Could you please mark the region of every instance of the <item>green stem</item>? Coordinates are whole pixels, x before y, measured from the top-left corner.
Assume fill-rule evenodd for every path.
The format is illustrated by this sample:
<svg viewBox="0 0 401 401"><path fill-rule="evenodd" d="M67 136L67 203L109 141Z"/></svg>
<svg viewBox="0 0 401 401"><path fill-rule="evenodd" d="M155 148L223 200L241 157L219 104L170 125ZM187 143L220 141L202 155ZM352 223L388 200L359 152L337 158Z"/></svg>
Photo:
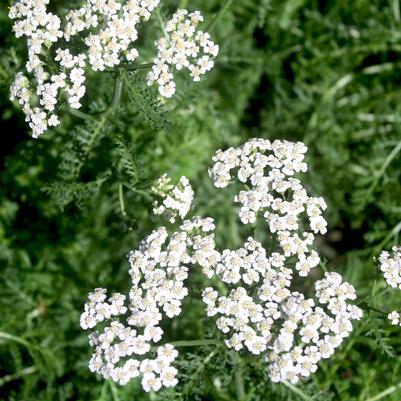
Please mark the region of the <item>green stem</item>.
<svg viewBox="0 0 401 401"><path fill-rule="evenodd" d="M169 39L169 36L164 26L164 22L161 16L160 10L158 7L156 10L156 14L159 21L160 26L166 39Z"/></svg>
<svg viewBox="0 0 401 401"><path fill-rule="evenodd" d="M112 395L114 401L120 401L117 388L113 381L110 380L109 382L110 388Z"/></svg>
<svg viewBox="0 0 401 401"><path fill-rule="evenodd" d="M96 116L83 112L79 110L70 108L69 110L70 114L71 114L81 119L88 120L95 120L96 118Z"/></svg>
<svg viewBox="0 0 401 401"><path fill-rule="evenodd" d="M107 112L108 113L117 107L118 107L119 104L122 96L123 85L123 81L120 76L117 76L115 81L114 90L113 100Z"/></svg>
<svg viewBox="0 0 401 401"><path fill-rule="evenodd" d="M401 149L401 141L398 142L398 143L390 153L386 159L382 166L376 175L376 176L373 182L367 191L367 194L372 194L375 188L384 174L386 170L390 164L400 151Z"/></svg>
<svg viewBox="0 0 401 401"><path fill-rule="evenodd" d="M226 0L222 7L209 21L206 25L205 27L205 31L209 31L212 30L212 29L217 22L219 18L225 14L225 13L233 3L236 0Z"/></svg>
<svg viewBox="0 0 401 401"><path fill-rule="evenodd" d="M387 313L370 305L365 301L364 301L359 304L359 306L363 309L365 309L373 311L383 315L385 316L389 315Z"/></svg>
<svg viewBox="0 0 401 401"><path fill-rule="evenodd" d="M29 342L19 337L4 332L0 332L0 339L3 339L16 342L29 348L31 345Z"/></svg>
<svg viewBox="0 0 401 401"><path fill-rule="evenodd" d="M152 197L152 192L150 190L146 190L135 188L129 187L131 186L126 185L127 188L133 192L146 197L146 198L150 198L151 200L155 199Z"/></svg>
<svg viewBox="0 0 401 401"><path fill-rule="evenodd" d="M125 207L124 197L123 190L123 186L120 182L119 184L119 189L118 187L119 193L119 199L121 212L124 217L128 216L127 215Z"/></svg>
<svg viewBox="0 0 401 401"><path fill-rule="evenodd" d="M388 234L379 245L375 247L370 257L371 258L372 258L378 254L392 237L395 237L401 230L401 220Z"/></svg>
<svg viewBox="0 0 401 401"><path fill-rule="evenodd" d="M231 358L234 366L235 386L236 391L237 401L241 401L245 399L247 397L246 396L242 374L242 365L241 367L242 362L240 357L238 353L236 351L232 351L234 352L231 352Z"/></svg>
<svg viewBox="0 0 401 401"><path fill-rule="evenodd" d="M377 396L372 397L365 401L377 401L382 399L386 397L391 394L397 390L401 388L401 383L390 387L376 395Z"/></svg>
<svg viewBox="0 0 401 401"><path fill-rule="evenodd" d="M72 115L85 120L96 120L100 117L107 116L119 105L122 95L123 87L123 81L119 75L117 75L115 80L114 87L114 91L112 103L110 105L106 110L100 113L90 114L83 112L79 110L70 108L69 111Z"/></svg>
<svg viewBox="0 0 401 401"><path fill-rule="evenodd" d="M204 339L206 340L197 340L181 341L171 342L170 344L176 347L192 347L197 346L214 345L216 346L221 344L219 341L215 340L208 340Z"/></svg>
<svg viewBox="0 0 401 401"><path fill-rule="evenodd" d="M313 401L313 398L309 396L304 393L298 388L289 382L285 380L284 380L280 382L283 384L296 394L301 397L302 400L309 401Z"/></svg>
<svg viewBox="0 0 401 401"><path fill-rule="evenodd" d="M152 63L137 64L133 63L134 64L121 64L119 67L124 69L128 71L132 71L144 69L148 69L152 68L154 64ZM111 69L109 72L113 72Z"/></svg>
<svg viewBox="0 0 401 401"><path fill-rule="evenodd" d="M37 368L33 366L31 367L25 368L23 369L19 372L1 377L0 380L0 386L2 386L6 384L7 383L20 378L24 376L32 374L36 372L37 370Z"/></svg>

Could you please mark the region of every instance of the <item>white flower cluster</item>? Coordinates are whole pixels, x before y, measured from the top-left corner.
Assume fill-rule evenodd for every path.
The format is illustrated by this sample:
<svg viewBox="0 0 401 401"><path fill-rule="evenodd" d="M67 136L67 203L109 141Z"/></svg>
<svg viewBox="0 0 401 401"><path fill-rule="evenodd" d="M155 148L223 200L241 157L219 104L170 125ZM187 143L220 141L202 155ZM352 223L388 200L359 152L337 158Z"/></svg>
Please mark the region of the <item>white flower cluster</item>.
<svg viewBox="0 0 401 401"><path fill-rule="evenodd" d="M217 273L223 282L232 285L234 272L235 284L238 278L237 271L241 277L239 285L234 286L227 295L222 296L210 286L203 291L203 301L207 304L207 316L218 316L217 327L229 337L225 342L228 347L238 351L245 348L256 356L264 352L270 378L275 382L286 380L295 383L302 377L307 377L317 370L317 364L321 359L331 357L335 350L352 331L351 320L360 319L363 311L345 301L356 298L354 287L343 281L338 273L326 273L325 279L315 282L316 295L321 305L316 305L314 300L306 298L301 294L290 290L292 282L292 270L282 267L274 267L273 257L267 258L261 244L250 238L239 251L223 251L222 261L225 265L218 264ZM250 291L248 286L260 282L261 284L254 292Z"/></svg>
<svg viewBox="0 0 401 401"><path fill-rule="evenodd" d="M401 289L401 246L393 246L391 254L387 251L382 252L379 257L379 266L381 271L382 271L387 284L393 288L397 288ZM400 313L396 311L392 311L388 316L389 321L390 320L393 325L401 325Z"/></svg>
<svg viewBox="0 0 401 401"><path fill-rule="evenodd" d="M299 179L294 177L295 173L307 171L307 165L303 160L307 147L303 144L277 140L272 143L268 140L262 139L252 139L239 148L230 148L224 151L218 151L213 158L214 164L209 173L213 180L216 187L221 188L225 187L229 184L231 179L237 177L239 181L247 185L249 189L241 191L234 200L241 205L239 216L244 224L256 222L257 217L260 212L268 224L271 233L276 234L285 259L296 256L297 260L295 267L300 276L307 276L312 268L318 265L320 260L319 255L310 248L317 233L325 234L327 224L322 215L322 210L326 209L326 204L323 198L310 197ZM300 237L297 232L306 222L309 226L311 231L304 231Z"/></svg>
<svg viewBox="0 0 401 401"><path fill-rule="evenodd" d="M306 148L304 144L281 141L271 142L261 139L253 139L240 148L231 148L223 152L219 150L213 159L215 163L210 172L216 187L226 187L233 177L231 170L237 169L236 175L240 181L247 184L250 189L239 193L235 200L241 204L240 218L243 223L255 222L258 212L262 211L272 234L276 233L281 252L272 252L269 256L259 242L249 237L242 249L223 251L215 269L216 274L228 289L224 295L210 286L202 292L208 316L217 316L217 327L229 337L224 341L228 347L238 351L244 348L256 355L263 354L268 364L268 372L273 382L287 380L294 383L316 371L318 362L323 358L329 358L352 330L351 320L362 318L362 311L346 301L356 299L355 290L351 285L343 281L338 273L326 273L325 278L315 283L316 296L318 303L293 290L293 265L301 276L307 276L310 270L318 264L320 260L316 252L310 249L316 233L326 232L326 223L321 214L326 205L323 198L310 198L298 179L292 176L297 172L305 172L308 168L303 161ZM305 226L305 219L313 231L297 235L300 228Z"/></svg>
<svg viewBox="0 0 401 401"><path fill-rule="evenodd" d="M325 277L315 282L315 297L308 298L294 289L293 273L296 269L300 276L306 276L319 262L319 256L311 248L316 232L325 233L326 223L321 215L325 205L323 198L309 198L300 181L292 176L308 169L303 161L306 148L303 144L280 141L271 142L261 139L253 139L237 150L232 148L224 152L218 151L214 158L215 164L210 171L217 187L227 186L232 177L231 170L237 169L237 177L249 186L249 191L243 191L234 199L242 205L240 217L244 223L255 221L260 209L272 233L278 236L278 249L268 254L261 243L250 237L239 250L216 250L214 222L212 218L195 217L182 222L178 231L169 236L165 227L158 228L143 241L139 250L130 252L132 287L129 294L129 304L125 307L123 294L115 294L106 302L105 290L97 290L90 296L80 322L84 329L91 328L107 319L114 320L101 334L97 331L89 337L96 350L90 364L91 369L122 384L141 374L143 388L147 391L175 385L177 371L171 365L177 354L172 345L158 346L156 359L141 359L156 347L151 345L160 341L163 334L160 324L164 315L171 319L181 313L182 300L189 294L184 283L189 273L189 266L199 266L208 279L215 278L216 288L206 287L201 294L209 317L216 317L217 328L227 336L224 344L237 351L246 350L265 359L270 378L276 382L286 380L294 383L316 371L318 362L330 357L352 331L352 320L360 320L362 310L350 303L356 296L353 286L343 281L341 275L333 272L325 273ZM153 189L162 197L164 203L155 205L155 213L165 213L171 221L185 218L193 199L193 192L186 177L182 177L175 187L167 176L163 176ZM306 225L312 230L299 236L298 232ZM165 359L166 349L170 351L170 359ZM124 316L125 325L117 317Z"/></svg>
<svg viewBox="0 0 401 401"><path fill-rule="evenodd" d="M388 285L392 287L401 289L401 247L395 246L392 249L392 255L387 251L382 252L379 257L380 269L383 273L385 279Z"/></svg>
<svg viewBox="0 0 401 401"><path fill-rule="evenodd" d="M129 256L132 285L129 295L129 305L125 306L125 295L115 294L106 302L106 290L98 289L89 295L89 299L85 306L85 310L81 317L81 327L85 329L92 328L102 321L124 315L124 323L116 318L100 332L97 330L89 335L90 345L96 348L89 364L90 370L123 385L127 383L133 378L142 375L142 385L145 391L157 391L163 386L168 387L176 385L177 381L176 377L177 371L171 364L179 353L170 344L158 346L155 351L157 355L154 359L144 357L152 351L152 346L161 340L164 331L158 326L164 314L169 317L179 315L182 300L187 294L187 289L182 285L187 276L187 268L181 264L186 258L186 244L182 234L176 234L163 251L162 246L166 244L167 234L165 228L160 228L147 237L142 243L139 250L131 252Z"/></svg>
<svg viewBox="0 0 401 401"><path fill-rule="evenodd" d="M111 0L105 1L87 0L83 7L71 11L67 14L65 27L63 28L59 17L46 10L50 0L19 0L10 8L9 17L15 21L13 29L17 37L27 37L28 59L25 69L32 78L32 83L24 73L18 73L11 87L11 100L17 100L21 105L31 128L33 137L38 137L47 130L49 126L57 126L60 122L55 110L59 99L60 90L63 89L70 107L78 110L82 106L80 102L86 91L85 82L85 69L88 65L95 71L118 65L124 55L128 61L134 60L138 55L137 49L132 48L132 44L138 37L136 26L142 20L147 20L153 10L158 4L160 0L137 1L131 0L122 5L120 1ZM82 53L72 54L69 48L62 48L55 45L61 38L69 42L78 34L87 47ZM56 56L49 66L50 51L53 47ZM99 32L92 34L91 29ZM32 106L37 98L36 105Z"/></svg>
<svg viewBox="0 0 401 401"><path fill-rule="evenodd" d="M118 66L123 60L131 62L140 56L133 44L138 38L138 24L148 19L161 0L87 0L82 7L69 11L62 24L61 18L46 10L50 0L19 0L10 8L9 16L14 22L13 27L16 37L27 37L28 60L26 64L26 73L19 72L11 86L9 99L18 101L21 105L32 132L33 137L37 138L51 126L56 126L61 123L55 111L63 93L70 107L74 109L82 108L81 100L87 90L85 84L87 68L98 71ZM166 39L160 39L154 72L161 68L156 79L161 84L164 80L160 94L167 97L172 95L171 89L174 84L166 63L175 64L178 70L180 59L191 72L191 76L196 80L214 65L208 55L217 55L218 47L211 42L208 34L200 32L193 37L196 25L202 18L198 12L188 15L188 11L180 10L166 26L166 30L171 33L168 49L163 50L162 45ZM181 58L197 57L201 47L204 54L194 66ZM185 45L184 54L180 49ZM74 43L78 41L79 47Z"/></svg>
<svg viewBox="0 0 401 401"><path fill-rule="evenodd" d="M202 240L203 235L213 242L210 246L214 248L213 236L206 235L215 228L212 219L195 218L184 221L179 231L172 234L169 238L166 228L162 227L155 230L142 242L138 250L130 252L129 257L132 287L129 293L129 302L125 306L126 296L116 293L106 301L106 289L97 289L90 294L81 318L81 328L90 330L103 321L112 320L101 330L95 330L89 337L89 343L95 349L89 365L90 370L123 385L135 377L142 376L142 386L145 391L157 391L162 387L171 387L177 384L177 369L171 365L179 354L171 344L155 346L162 338L163 334L160 324L164 316L171 318L180 315L182 302L189 290L183 285L188 275L188 265L199 262L206 266L211 263L207 261L206 254L195 248L206 245ZM149 353L156 354L154 358L148 357ZM205 260L199 261L199 252Z"/></svg>
<svg viewBox="0 0 401 401"><path fill-rule="evenodd" d="M26 65L27 72L32 75L36 85L36 90L32 91L30 82L27 76L22 73L18 73L10 89L10 100L17 100L21 105L34 137L38 137L50 126L55 126L59 124L58 116L53 112L57 103L57 98L60 88L66 85L65 80L65 75L59 74L52 76L45 70L44 62L41 58L42 53L63 36L60 19L55 15L47 11L48 0L21 0L9 9L9 17L15 21L13 29L17 38L25 36L27 40L28 58ZM40 103L32 107L31 99L36 95Z"/></svg>
<svg viewBox="0 0 401 401"><path fill-rule="evenodd" d="M194 81L199 81L201 76L213 68L214 64L213 60L217 55L219 51L219 47L211 39L209 34L201 31L197 31L197 27L203 20L202 15L197 11L189 14L187 10L178 10L167 23L165 28L166 36L159 39L156 43L158 53L154 61L154 65L148 76L148 86L157 82L160 95L169 98L175 93L176 86L174 80L173 69L180 70L184 68L189 70L190 75Z"/></svg>
<svg viewBox="0 0 401 401"><path fill-rule="evenodd" d="M87 55L89 64L94 71L102 71L107 67L111 68L120 64L124 56L129 61L134 61L139 55L138 51L131 46L138 38L137 25L143 21L147 21L150 17L152 12L158 5L161 0L128 0L124 1L112 0L101 1L97 0L87 0L85 4L80 8L69 12L66 17L66 24L64 36L68 42L76 35L80 34L87 48ZM96 28L97 33L92 33L91 28ZM85 37L82 37L82 32L86 33Z"/></svg>
<svg viewBox="0 0 401 401"><path fill-rule="evenodd" d="M155 200L153 212L156 215L164 215L169 222L174 223L178 215L182 219L184 219L190 209L194 197L194 193L188 179L183 176L176 185L171 184L171 178L165 174L158 179L152 187L152 192L161 198L161 202Z"/></svg>

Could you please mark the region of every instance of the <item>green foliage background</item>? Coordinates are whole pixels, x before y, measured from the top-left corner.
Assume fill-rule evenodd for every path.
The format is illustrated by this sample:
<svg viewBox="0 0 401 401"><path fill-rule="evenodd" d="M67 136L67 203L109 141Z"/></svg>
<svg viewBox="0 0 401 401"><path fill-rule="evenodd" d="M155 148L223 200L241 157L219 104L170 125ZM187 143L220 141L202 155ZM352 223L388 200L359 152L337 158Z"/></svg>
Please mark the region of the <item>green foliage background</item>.
<svg viewBox="0 0 401 401"><path fill-rule="evenodd" d="M399 0L236 0L216 19L210 34L222 48L214 69L198 84L180 76L177 95L170 101L159 101L154 90L145 86L145 71L123 72L124 90L121 106L105 117L86 123L64 111L61 128L47 132L38 140L31 139L21 111L8 100L8 88L16 71L23 67L25 55L24 43L13 38L7 14L8 2L3 0L0 6L0 98L1 116L0 227L0 398L6 400L42 401L93 400L237 400L231 354L223 348L203 347L183 350L180 361L181 383L177 389L154 395L144 395L137 382L121 388L94 376L86 369L90 351L85 334L79 328L79 316L88 292L99 286L121 291L126 290L128 264L125 257L159 221L150 216L151 202L148 186L162 173L190 178L197 195L197 213L216 218L219 245L235 248L247 237L247 229L240 225L227 192L213 190L206 171L217 148L237 145L252 137L277 138L303 141L309 146L307 181L311 192L325 197L328 203L329 234L317 244L328 268L340 271L356 288L361 300L386 312L400 307L401 296L397 290L386 292L384 281L373 260L381 250L398 243L401 227L401 21ZM296 389L270 383L262 362L245 356L240 361L247 400L344 400L348 401L401 400L401 329L392 327L381 314L367 310L351 336L331 360L322 362L316 375ZM172 340L197 339L213 335L213 324L205 319L201 302L194 300L188 302L182 319L165 328ZM99 111L112 101L114 74L94 74L88 81L87 110ZM216 0L163 1L162 15L170 14L177 6L200 10L208 20L219 14L224 2ZM152 22L141 34L145 62L154 54L153 41L160 28ZM119 185L123 185L126 213L120 209ZM50 3L61 14L66 3L61 0ZM198 276L190 284L195 294L200 295Z"/></svg>

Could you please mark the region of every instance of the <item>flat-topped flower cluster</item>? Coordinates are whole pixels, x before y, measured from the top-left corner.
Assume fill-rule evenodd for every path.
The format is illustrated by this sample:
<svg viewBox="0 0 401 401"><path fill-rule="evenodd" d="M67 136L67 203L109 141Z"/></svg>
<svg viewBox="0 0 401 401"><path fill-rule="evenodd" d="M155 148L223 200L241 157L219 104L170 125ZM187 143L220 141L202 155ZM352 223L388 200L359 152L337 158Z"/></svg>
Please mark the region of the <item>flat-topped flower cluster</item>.
<svg viewBox="0 0 401 401"><path fill-rule="evenodd" d="M307 377L317 369L317 363L323 358L329 358L352 330L351 320L360 320L363 311L347 302L356 298L355 289L337 273L326 273L324 278L315 283L316 300L293 290L293 272L297 271L300 277L304 277L321 262L319 255L311 248L316 234L325 234L327 224L321 213L327 206L323 198L310 197L299 179L295 178L293 174L307 171L304 155L307 149L304 144L278 140L273 142L262 139L254 139L239 147L217 152L213 158L214 164L209 172L217 188L226 187L234 180L246 185L247 190L241 190L234 200L241 205L239 217L244 224L255 223L258 216L263 217L272 236L277 236L278 250L268 255L261 243L250 237L239 250L223 250L221 261L216 265L215 272L228 289L224 295L211 287L205 289L203 295L209 316L217 316L217 327L229 337L225 341L227 346L238 351L244 348L256 355L263 354L268 364L268 372L273 382L285 380L295 383L302 377Z"/></svg>
<svg viewBox="0 0 401 401"><path fill-rule="evenodd" d="M176 371L169 361L161 362L157 351L173 345L153 346L164 336L160 324L163 317L174 318L181 313L182 300L190 294L184 283L193 269L200 268L210 284L204 288L202 295L208 317L216 317L217 328L227 337L223 340L227 347L237 351L248 351L264 358L271 381L277 382L285 380L294 383L316 371L318 362L330 357L352 331L352 321L361 319L362 311L349 302L357 298L353 286L343 280L339 273L329 272L314 284L314 297L309 298L294 288L293 276L295 271L303 278L321 261L312 246L316 234L326 232L326 223L321 213L326 207L324 199L311 197L294 174L308 170L303 158L307 148L301 143L255 139L240 147L217 152L210 173L217 187L224 187L237 178L249 187L235 196L235 202L241 203L240 218L243 223L254 223L259 214L263 216L271 235L277 236L277 249L268 253L261 243L250 236L241 248L218 250L215 243L213 218L196 217L182 221L178 231L169 234L165 227L158 228L141 243L139 249L130 253L132 287L126 305L124 296L116 293L105 303L105 290L97 290L101 299L100 305L95 304L91 293L80 323L84 329L91 328L109 318L113 322L101 332L97 330L89 338L96 351L89 366L93 370L122 384L141 374L143 388L147 391L177 384ZM185 219L193 199L193 192L187 179L183 176L177 185L173 185L167 176L162 176L153 189L163 200L155 205L155 213L164 215L170 222ZM154 359L144 356L153 352Z"/></svg>
<svg viewBox="0 0 401 401"><path fill-rule="evenodd" d="M11 86L11 99L19 102L35 138L41 135L50 127L61 124L56 108L64 98L72 109L80 109L82 105L81 101L86 91L85 81L87 70L103 71L107 68L115 68L123 62L132 62L140 56L134 45L138 38L138 25L151 17L152 13L159 4L161 0L87 0L82 7L69 11L63 20L46 9L50 0L19 0L10 8L9 17L14 20L13 29L17 38L26 37L28 54L25 72L19 72ZM157 41L158 55L155 60L155 67L148 77L149 86L157 79L160 96L171 97L175 90L172 72L172 68L180 69L184 66L189 69L192 77L196 80L213 66L212 58L218 54L218 46L211 42L208 34L203 32L195 33L195 28L203 18L198 11L190 14L185 10L179 10L163 29L170 34L169 39L163 38ZM201 47L204 55L197 57ZM189 63L190 58L195 64Z"/></svg>
<svg viewBox="0 0 401 401"><path fill-rule="evenodd" d="M166 36L159 39L156 43L158 51L152 70L148 75L148 84L151 85L155 82L157 82L160 94L165 97L171 97L175 92L176 86L174 82L173 68L180 70L184 68L188 69L191 77L195 81L199 81L201 76L213 68L214 64L213 59L217 56L219 49L218 45L212 42L209 34L201 31L197 31L197 27L203 19L202 15L198 12L190 13L186 10L178 10L167 23L165 28Z"/></svg>
<svg viewBox="0 0 401 401"><path fill-rule="evenodd" d="M382 272L387 283L390 287L395 288L401 289L401 246L393 246L391 252L385 251L382 252L379 257L379 267ZM397 325L401 326L400 312L396 311L392 311L388 316L388 320L389 319L393 325Z"/></svg>
<svg viewBox="0 0 401 401"><path fill-rule="evenodd" d="M99 288L90 294L81 317L81 327L86 330L95 328L89 336L89 343L95 349L89 364L90 371L99 373L106 379L110 378L121 385L127 384L131 379L141 376L142 386L145 391L157 391L162 387L171 387L177 384L177 369L171 365L179 353L172 344L155 345L161 341L163 333L160 323L163 318L173 318L180 315L182 302L189 292L184 283L188 276L189 266L198 262L196 244L215 227L210 219L198 218L184 221L180 229L169 236L166 227L161 227L153 231L140 245L139 249L129 253L130 273L132 286L128 298L118 293L113 294L106 302L106 289Z"/></svg>
<svg viewBox="0 0 401 401"><path fill-rule="evenodd" d="M276 234L282 253L276 257L282 259L282 264L287 259L295 256L297 260L295 267L300 276L307 276L311 269L319 264L320 260L318 254L311 247L316 234L325 234L327 230L327 224L321 213L327 207L323 198L310 197L299 179L295 178L293 174L307 171L307 166L304 161L304 155L307 149L304 144L278 140L273 142L262 139L252 139L241 147L218 151L213 158L214 164L209 173L217 188L224 188L234 179L238 179L242 183L247 186L247 190L241 190L234 200L241 205L239 216L244 224L255 223L258 215L263 216L268 225L270 232ZM302 230L302 235L298 234L305 225L310 228Z"/></svg>

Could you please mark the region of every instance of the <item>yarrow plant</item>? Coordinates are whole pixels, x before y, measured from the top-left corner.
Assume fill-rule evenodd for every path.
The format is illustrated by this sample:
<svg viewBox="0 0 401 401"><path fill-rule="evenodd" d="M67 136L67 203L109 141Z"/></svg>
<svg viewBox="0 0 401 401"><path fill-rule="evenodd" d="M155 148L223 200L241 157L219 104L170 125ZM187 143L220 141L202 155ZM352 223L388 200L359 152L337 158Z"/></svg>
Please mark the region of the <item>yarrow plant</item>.
<svg viewBox="0 0 401 401"><path fill-rule="evenodd" d="M401 289L401 246L394 246L391 253L387 251L382 252L379 257L379 267L382 272L387 283L390 287L395 288ZM388 318L391 322L392 325L397 325L401 326L400 316L400 312L396 311L392 311L392 312L388 314Z"/></svg>
<svg viewBox="0 0 401 401"><path fill-rule="evenodd" d="M328 272L314 284L314 297L310 298L295 289L294 272L304 278L321 261L316 251L311 249L315 235L326 232L326 223L321 213L327 206L322 198L310 197L295 173L308 171L304 156L307 149L302 143L253 139L241 147L218 151L213 159L214 163L209 172L216 187L221 188L237 179L248 187L234 198L236 202L241 204L240 219L245 224L256 222L258 215L262 215L272 236L277 236L277 248L268 251L255 239L250 236L239 250L216 250L213 218L196 217L182 221L189 211L193 196L188 180L183 176L175 187L166 175L156 183L154 190L162 197L163 203L155 205L155 212L163 215L172 222L181 219L179 229L170 234L166 227L159 227L142 242L139 249L130 253L132 287L127 300L123 295L115 294L106 302L106 290L100 288L90 295L81 319L83 329L96 329L90 336L90 344L95 348L89 369L124 385L132 378L141 375L144 391L157 390L177 384L177 370L171 365L178 354L172 344L156 345L164 335L159 323L165 318L174 318L181 313L182 300L189 295L185 282L192 270L200 268L209 284L203 290L202 297L208 317L217 317L216 326L226 337L222 342L234 352L247 351L264 359L271 381L288 381L294 383L316 371L318 361L331 357L352 330L352 320L361 319L362 310L348 302L356 299L355 289L336 272ZM165 358L166 348L170 353L169 359Z"/></svg>
<svg viewBox="0 0 401 401"><path fill-rule="evenodd" d="M85 82L88 70L97 71L116 68L125 63L133 63L140 55L138 50L134 45L138 38L138 25L149 20L153 12L159 4L160 0L87 0L82 7L69 11L63 19L46 10L50 0L19 0L10 8L9 17L14 20L13 29L17 38L25 37L27 41L28 57L25 72L19 72L11 86L11 100L17 100L21 106L32 131L32 136L36 138L45 132L49 127L60 125L58 110L61 101L65 98L70 108L74 110L82 107L81 101L86 92ZM207 33L197 32L196 27L203 18L199 12L189 13L185 10L178 10L162 30L169 34L156 42L158 53L152 70L148 76L148 84L158 83L160 96L171 97L176 90L172 72L174 66L178 71L183 67L189 68L191 77L197 82L200 76L213 67L213 58L217 56L218 46L213 43Z"/></svg>

